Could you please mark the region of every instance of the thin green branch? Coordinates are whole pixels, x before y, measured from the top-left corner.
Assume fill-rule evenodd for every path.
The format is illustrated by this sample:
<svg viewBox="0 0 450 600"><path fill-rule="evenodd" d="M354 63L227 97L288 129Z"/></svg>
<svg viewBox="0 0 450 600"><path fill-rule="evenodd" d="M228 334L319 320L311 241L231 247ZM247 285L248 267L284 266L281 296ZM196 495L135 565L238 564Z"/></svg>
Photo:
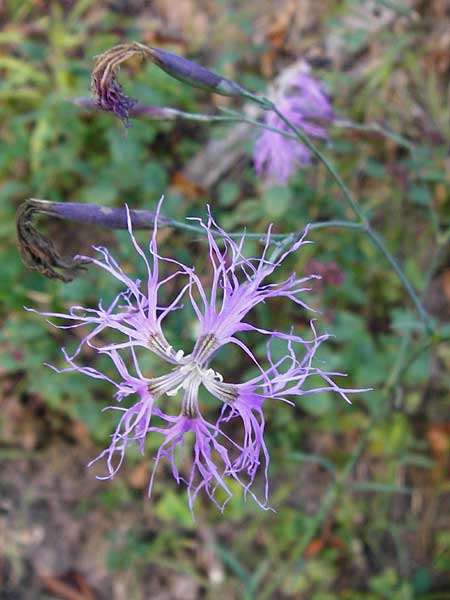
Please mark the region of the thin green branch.
<svg viewBox="0 0 450 600"><path fill-rule="evenodd" d="M385 258L395 272L414 304L426 328L429 335L432 335L434 330L433 324L431 319L427 313L419 297L412 286L409 280L392 254L388 250L380 235L374 231L370 224L367 224L366 230L369 237Z"/></svg>
<svg viewBox="0 0 450 600"><path fill-rule="evenodd" d="M302 142L325 167L336 182L344 197L354 213L360 220L363 225L368 236L385 258L396 274L411 299L426 327L428 334L432 334L434 330L432 322L417 294L410 282L397 261L387 248L382 238L372 227L364 212L357 202L332 163L328 159L311 141L309 137L301 130L297 127L272 103L272 109L288 128L296 134L299 141Z"/></svg>
<svg viewBox="0 0 450 600"><path fill-rule="evenodd" d="M77 259L62 257L50 239L46 239L33 224L34 216L40 214L59 219L84 224L92 224L113 229L126 229L128 225L128 216L134 230L144 230L153 229L157 217L159 228L170 227L197 233L204 238L206 229L191 222L178 221L162 215L157 216L155 212L150 210L135 209L117 208L106 208L100 205L87 204L72 202L59 202L30 198L22 203L17 210L16 225L19 250L22 258L28 269L37 271L50 278L55 278L67 282L72 280L85 266L84 262ZM313 223L308 226L311 230L327 228L346 228L363 231L362 225L354 222L341 220L331 220ZM293 243L303 235L303 231L286 233L272 234L271 239L276 242L275 253L279 253L286 246ZM253 233L242 232L227 234L231 237L239 239L244 236L250 239L266 240L267 232ZM212 234L219 238L225 236L218 231Z"/></svg>
<svg viewBox="0 0 450 600"><path fill-rule="evenodd" d="M251 124L291 139L298 139L297 135L266 124L267 123L250 118L235 110L224 107L217 108L226 115L212 115L201 113L193 113L170 108L163 109L174 118L204 122L237 122ZM398 145L406 148L411 152L415 148L414 144L404 137L393 131L375 122L374 123L360 124L352 121L341 119L335 119L332 124L335 127L343 129L359 131L370 133L375 133L393 141Z"/></svg>
<svg viewBox="0 0 450 600"><path fill-rule="evenodd" d="M372 123L360 124L352 121L341 119L335 119L332 124L335 127L345 129L379 134L393 141L398 145L406 148L410 151L413 151L415 147L410 141L397 133L377 123Z"/></svg>
<svg viewBox="0 0 450 600"><path fill-rule="evenodd" d="M304 144L312 153L325 167L336 182L348 204L349 204L353 211L361 220L365 225L369 223L363 211L353 197L350 191L334 166L327 158L312 142L309 137L302 130L297 127L272 103L272 109L288 128L296 134L298 140Z"/></svg>
<svg viewBox="0 0 450 600"><path fill-rule="evenodd" d="M364 226L360 223L344 220L329 220L327 221L321 221L310 223L308 226L309 230L316 230L328 228L343 228L356 230L364 232ZM170 226L178 229L200 234L204 236L206 231L201 226L169 218L163 226ZM265 238L267 232L249 232L242 230L243 231L226 234L229 238L240 239L243 235L247 239L256 239L261 240ZM283 241L302 235L303 231L295 232L272 234L271 237L272 240ZM214 236L218 238L222 238L226 235L219 232L214 232Z"/></svg>

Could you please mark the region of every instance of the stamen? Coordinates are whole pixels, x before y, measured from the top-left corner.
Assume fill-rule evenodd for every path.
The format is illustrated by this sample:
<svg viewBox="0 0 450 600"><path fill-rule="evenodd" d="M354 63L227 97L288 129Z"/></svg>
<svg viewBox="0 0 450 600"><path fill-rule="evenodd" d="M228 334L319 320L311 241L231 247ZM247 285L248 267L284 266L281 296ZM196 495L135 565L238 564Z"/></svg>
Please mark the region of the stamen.
<svg viewBox="0 0 450 600"><path fill-rule="evenodd" d="M198 393L199 381L195 380L190 380L190 384L186 387L186 393L183 399L182 410L182 415L191 419L197 418L199 416L198 403Z"/></svg>
<svg viewBox="0 0 450 600"><path fill-rule="evenodd" d="M168 345L167 341L158 333L151 333L148 339L148 347L155 352L170 356L172 349L172 347Z"/></svg>
<svg viewBox="0 0 450 600"><path fill-rule="evenodd" d="M210 368L205 371L200 370L201 373L205 373L206 376L215 380L220 381L218 382L223 382L223 377L220 373L216 371L211 368Z"/></svg>
<svg viewBox="0 0 450 600"><path fill-rule="evenodd" d="M200 337L197 341L192 355L195 359L199 365L203 367L211 357L214 352L219 346L218 340L214 334L207 334Z"/></svg>
<svg viewBox="0 0 450 600"><path fill-rule="evenodd" d="M208 391L214 396L223 402L230 404L234 402L237 398L239 394L236 386L228 383L224 383L216 378L211 379L205 379L203 382Z"/></svg>
<svg viewBox="0 0 450 600"><path fill-rule="evenodd" d="M151 333L148 339L147 344L148 348L154 352L159 356L165 360L169 359L168 362L175 363L181 363L184 356L184 351L182 350L174 351L173 346L168 343L164 336L159 333Z"/></svg>
<svg viewBox="0 0 450 600"><path fill-rule="evenodd" d="M150 380L148 387L149 392L156 400L163 395L175 391L175 394L183 383L185 379L185 375L180 368L176 368L169 373L163 376Z"/></svg>

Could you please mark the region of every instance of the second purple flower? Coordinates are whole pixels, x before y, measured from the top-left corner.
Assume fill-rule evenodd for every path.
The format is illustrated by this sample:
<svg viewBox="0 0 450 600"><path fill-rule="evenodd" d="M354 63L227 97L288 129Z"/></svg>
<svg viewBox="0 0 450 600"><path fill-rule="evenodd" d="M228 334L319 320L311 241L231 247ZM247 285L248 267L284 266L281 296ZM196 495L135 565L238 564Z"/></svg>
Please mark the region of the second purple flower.
<svg viewBox="0 0 450 600"><path fill-rule="evenodd" d="M277 91L275 102L279 111L285 115L294 125L312 137L320 139L328 139L328 125L334 118L334 112L330 101L321 84L309 74L309 68L304 63L296 66L287 72ZM256 172L270 183L286 184L288 180L297 168L308 166L311 161L312 155L309 149L297 140L284 137L278 133L268 130L264 130L257 139L254 149L254 163ZM265 122L268 126L288 133L292 133L280 117L270 110L265 117Z"/></svg>

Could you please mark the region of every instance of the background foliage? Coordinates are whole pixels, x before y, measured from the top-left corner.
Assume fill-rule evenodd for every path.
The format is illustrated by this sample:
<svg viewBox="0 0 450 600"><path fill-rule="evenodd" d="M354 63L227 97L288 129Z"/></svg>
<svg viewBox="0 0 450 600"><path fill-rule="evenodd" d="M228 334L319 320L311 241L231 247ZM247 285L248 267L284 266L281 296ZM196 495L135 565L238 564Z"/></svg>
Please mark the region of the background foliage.
<svg viewBox="0 0 450 600"><path fill-rule="evenodd" d="M450 236L449 159L450 4L447 0L359 1L354 0L192 1L121 2L9 0L0 7L0 250L1 254L0 413L0 598L167 599L206 597L395 600L450 598L450 531L448 513L450 495L449 350L450 278L448 241ZM232 127L139 120L127 132L111 115L86 113L66 101L67 97L87 96L93 56L121 41L133 39L175 50L260 92L281 69L303 56L313 64L315 75L326 82L341 121L353 121L365 126L358 130L337 123L330 146L325 149L419 292L436 325L436 334L428 337L397 279L366 237L356 231L318 230L309 236L316 242L288 265L299 271L323 273L323 283L313 289L310 302L321 311L320 328L336 335L321 356L332 368L349 373L349 385L375 389L356 398L351 408L329 394L300 399L295 409L269 406L267 435L271 458L271 501L277 512L264 513L237 493L224 515L200 501L193 523L182 489L177 489L169 474L161 472L151 502L145 497L151 458L132 455L114 483L99 483L84 465L107 443L115 418L99 411L110 402L111 388L76 374L57 376L42 363L62 364L59 346L77 343L75 335L52 329L22 309L27 304L42 310L60 310L75 302L88 305L114 294L110 280L91 270L69 285L47 280L24 269L15 246L15 208L28 196L150 209L164 192L164 210L176 219L204 214L204 203L211 202L216 218L228 229L262 231L273 221L278 232L301 230L308 221L351 217L334 183L321 166L297 173L287 188L268 187L255 176L251 164L252 130L232 145ZM144 102L203 112L228 102L181 85L148 64L140 70L131 65L120 76L130 94ZM125 235L47 221L41 224L66 253L87 252L93 243L107 243L130 269L138 267ZM181 259L202 266L205 245L197 236L172 230L161 232L160 245ZM309 315L271 305L258 311L257 322L307 331ZM192 316L176 316L171 333L174 347L184 347L192 339ZM246 375L238 353L229 352L220 366L234 381ZM212 178L206 161L216 147L225 148L230 162Z"/></svg>

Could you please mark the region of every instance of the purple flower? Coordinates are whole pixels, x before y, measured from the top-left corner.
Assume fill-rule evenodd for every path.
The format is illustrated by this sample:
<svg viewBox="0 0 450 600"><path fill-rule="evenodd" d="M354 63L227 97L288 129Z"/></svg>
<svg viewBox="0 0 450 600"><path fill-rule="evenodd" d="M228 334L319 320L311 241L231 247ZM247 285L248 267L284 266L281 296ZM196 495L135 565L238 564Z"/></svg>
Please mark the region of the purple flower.
<svg viewBox="0 0 450 600"><path fill-rule="evenodd" d="M119 281L124 288L105 309L100 301L98 308L72 307L68 313L42 313L48 317L65 319L68 323L63 328L90 326L91 330L71 356L63 349L68 366L57 372L78 371L92 378L105 380L116 388L115 404L106 408L121 413L109 446L95 460L106 459L107 479L113 478L123 462L127 448L134 446L144 453L147 436L161 436L162 440L156 454L149 487L150 495L159 462L167 458L175 481L186 484L190 509L201 490L222 510L233 493L228 481L235 480L262 508L267 509L269 453L264 438L265 422L263 407L267 400L292 404L297 396L332 390L349 402L347 393L359 391L342 389L333 378L342 374L326 372L313 364L316 351L328 336L318 334L312 321L310 340L293 333L262 329L249 322L249 314L254 307L273 298L283 298L307 309L301 297L313 275L301 278L294 274L279 282L272 280L273 274L289 255L308 243L305 239L306 232L286 250L272 245L269 227L261 257L248 258L243 253L244 238L236 241L217 225L210 213L206 222L198 221L206 233L211 271L210 275L199 274L192 268L159 254L157 246L157 222L162 202L156 212L155 227L146 253L137 243L128 217L130 240L145 265L146 280L142 281L127 275L106 249L97 247L100 259L84 257ZM163 332L165 317L179 308L182 297L189 299L198 320L198 336L191 352L173 348ZM229 343L237 345L251 364L257 365L257 373L250 381L233 383L228 381L214 367L214 357L218 349ZM110 359L117 374L113 378L92 367L78 365L85 344ZM142 373L137 354L138 349L156 354L166 366L161 375ZM248 330L266 336L266 364L262 364L240 335ZM212 421L206 419L199 401L199 390L203 386L218 403ZM265 482L262 499L257 497L251 486L260 470ZM283 358L273 358L272 349L275 338L286 344ZM105 341L111 329L122 338L115 341ZM177 279L180 284L167 302L167 287L173 290ZM230 434L240 425L242 432L236 441ZM318 387L312 387L310 378L323 381ZM169 408L178 405L174 415ZM161 277L162 268L168 273Z"/></svg>
<svg viewBox="0 0 450 600"><path fill-rule="evenodd" d="M279 99L276 103L279 110L296 126L312 137L323 139L328 138L327 125L334 117L334 113L329 99L320 83L300 68L288 80L285 84ZM269 130L264 130L255 143L254 152L254 163L256 172L270 182L286 183L296 168L308 166L311 162L312 155L309 149L303 144L294 139L290 139ZM273 128L292 133L278 115L273 112L266 112L265 123Z"/></svg>

